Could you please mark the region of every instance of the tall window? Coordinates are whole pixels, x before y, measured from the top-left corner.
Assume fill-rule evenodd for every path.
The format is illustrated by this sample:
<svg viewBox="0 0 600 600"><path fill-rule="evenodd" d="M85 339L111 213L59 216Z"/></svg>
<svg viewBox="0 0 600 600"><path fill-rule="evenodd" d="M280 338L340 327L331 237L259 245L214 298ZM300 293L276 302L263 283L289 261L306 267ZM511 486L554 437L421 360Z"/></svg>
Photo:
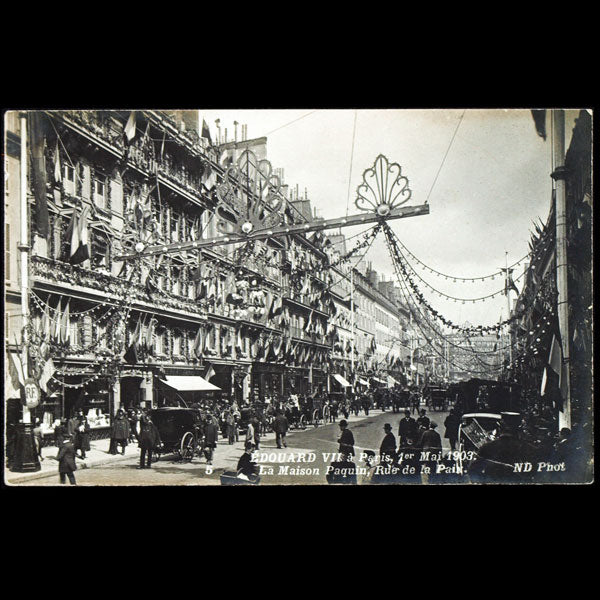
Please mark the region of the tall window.
<svg viewBox="0 0 600 600"><path fill-rule="evenodd" d="M63 182L65 191L67 194L74 195L76 194L76 188L75 184L76 172L75 168L69 164L65 164L63 169L64 171Z"/></svg>
<svg viewBox="0 0 600 600"><path fill-rule="evenodd" d="M96 205L104 210L106 207L106 177L102 176L95 176L93 183L93 200Z"/></svg>

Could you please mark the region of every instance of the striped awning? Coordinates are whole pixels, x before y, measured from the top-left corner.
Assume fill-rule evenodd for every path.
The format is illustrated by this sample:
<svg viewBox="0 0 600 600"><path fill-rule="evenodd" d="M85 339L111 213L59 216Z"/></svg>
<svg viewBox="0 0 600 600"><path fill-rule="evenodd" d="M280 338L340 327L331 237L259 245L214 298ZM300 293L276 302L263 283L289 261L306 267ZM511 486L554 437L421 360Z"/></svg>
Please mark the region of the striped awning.
<svg viewBox="0 0 600 600"><path fill-rule="evenodd" d="M338 374L334 374L333 376L335 380L339 383L344 387L351 387L351 385L342 375Z"/></svg>

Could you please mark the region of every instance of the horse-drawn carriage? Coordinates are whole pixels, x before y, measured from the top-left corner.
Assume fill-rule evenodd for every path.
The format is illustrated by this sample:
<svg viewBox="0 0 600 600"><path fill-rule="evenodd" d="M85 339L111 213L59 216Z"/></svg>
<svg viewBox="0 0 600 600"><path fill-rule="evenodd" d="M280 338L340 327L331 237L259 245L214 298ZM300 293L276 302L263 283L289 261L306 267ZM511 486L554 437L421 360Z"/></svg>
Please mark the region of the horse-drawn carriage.
<svg viewBox="0 0 600 600"><path fill-rule="evenodd" d="M157 427L162 444L155 451L156 461L161 455L176 454L181 460L190 461L196 452L201 441L202 433L202 413L199 409L175 407L164 407L149 411L149 416Z"/></svg>
<svg viewBox="0 0 600 600"><path fill-rule="evenodd" d="M428 403L432 411L444 411L448 409L449 402L448 397L447 389L443 387L439 386L429 386L427 392L428 399Z"/></svg>

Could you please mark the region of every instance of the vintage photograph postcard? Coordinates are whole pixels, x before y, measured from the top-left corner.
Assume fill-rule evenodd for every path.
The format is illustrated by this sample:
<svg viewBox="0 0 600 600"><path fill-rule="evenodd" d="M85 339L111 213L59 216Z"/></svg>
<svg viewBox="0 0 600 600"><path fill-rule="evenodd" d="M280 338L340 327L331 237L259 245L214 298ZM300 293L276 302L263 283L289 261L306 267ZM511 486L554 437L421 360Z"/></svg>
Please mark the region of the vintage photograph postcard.
<svg viewBox="0 0 600 600"><path fill-rule="evenodd" d="M307 109L7 110L4 114L4 443L6 487L136 486L585 485L593 483L592 110L587 108Z"/></svg>

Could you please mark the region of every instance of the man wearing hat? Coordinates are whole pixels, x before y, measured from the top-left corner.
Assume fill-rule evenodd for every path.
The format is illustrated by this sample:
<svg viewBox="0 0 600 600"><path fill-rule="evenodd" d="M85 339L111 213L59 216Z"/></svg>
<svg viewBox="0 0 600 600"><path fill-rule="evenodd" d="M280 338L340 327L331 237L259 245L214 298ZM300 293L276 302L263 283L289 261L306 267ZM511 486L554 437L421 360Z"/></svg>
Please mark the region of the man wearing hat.
<svg viewBox="0 0 600 600"><path fill-rule="evenodd" d="M396 439L392 432L392 428L391 424L387 423L384 426L385 435L380 446L380 459L383 466L393 463L396 457Z"/></svg>
<svg viewBox="0 0 600 600"><path fill-rule="evenodd" d="M75 485L76 483L74 472L77 468L75 460L76 452L70 436L68 434L63 437L62 445L57 456L57 459L59 463L59 469L60 483L65 485L67 477L71 485Z"/></svg>
<svg viewBox="0 0 600 600"><path fill-rule="evenodd" d="M468 470L469 477L474 481L503 483L508 482L528 482L532 481L535 468L528 472L515 470L515 464L530 462L535 465L538 459L537 449L520 438L518 430L521 420L521 413L509 412L501 412L500 434L497 439L483 444L479 449L477 458Z"/></svg>
<svg viewBox="0 0 600 600"><path fill-rule="evenodd" d="M413 443L415 439L417 432L417 425L415 420L411 416L410 410L404 410L405 417L399 421L399 437L401 446L406 446Z"/></svg>
<svg viewBox="0 0 600 600"><path fill-rule="evenodd" d="M338 452L348 459L355 454L354 447L354 438L352 432L348 428L348 424L346 420L340 420L339 426L341 433L339 440L338 438L339 446Z"/></svg>
<svg viewBox="0 0 600 600"><path fill-rule="evenodd" d="M438 460L441 460L442 454L442 442L439 434L436 430L438 424L433 421L430 421L428 429L424 431L421 437L421 451L423 458L423 463L429 467L429 472L428 474L430 478L436 474Z"/></svg>

